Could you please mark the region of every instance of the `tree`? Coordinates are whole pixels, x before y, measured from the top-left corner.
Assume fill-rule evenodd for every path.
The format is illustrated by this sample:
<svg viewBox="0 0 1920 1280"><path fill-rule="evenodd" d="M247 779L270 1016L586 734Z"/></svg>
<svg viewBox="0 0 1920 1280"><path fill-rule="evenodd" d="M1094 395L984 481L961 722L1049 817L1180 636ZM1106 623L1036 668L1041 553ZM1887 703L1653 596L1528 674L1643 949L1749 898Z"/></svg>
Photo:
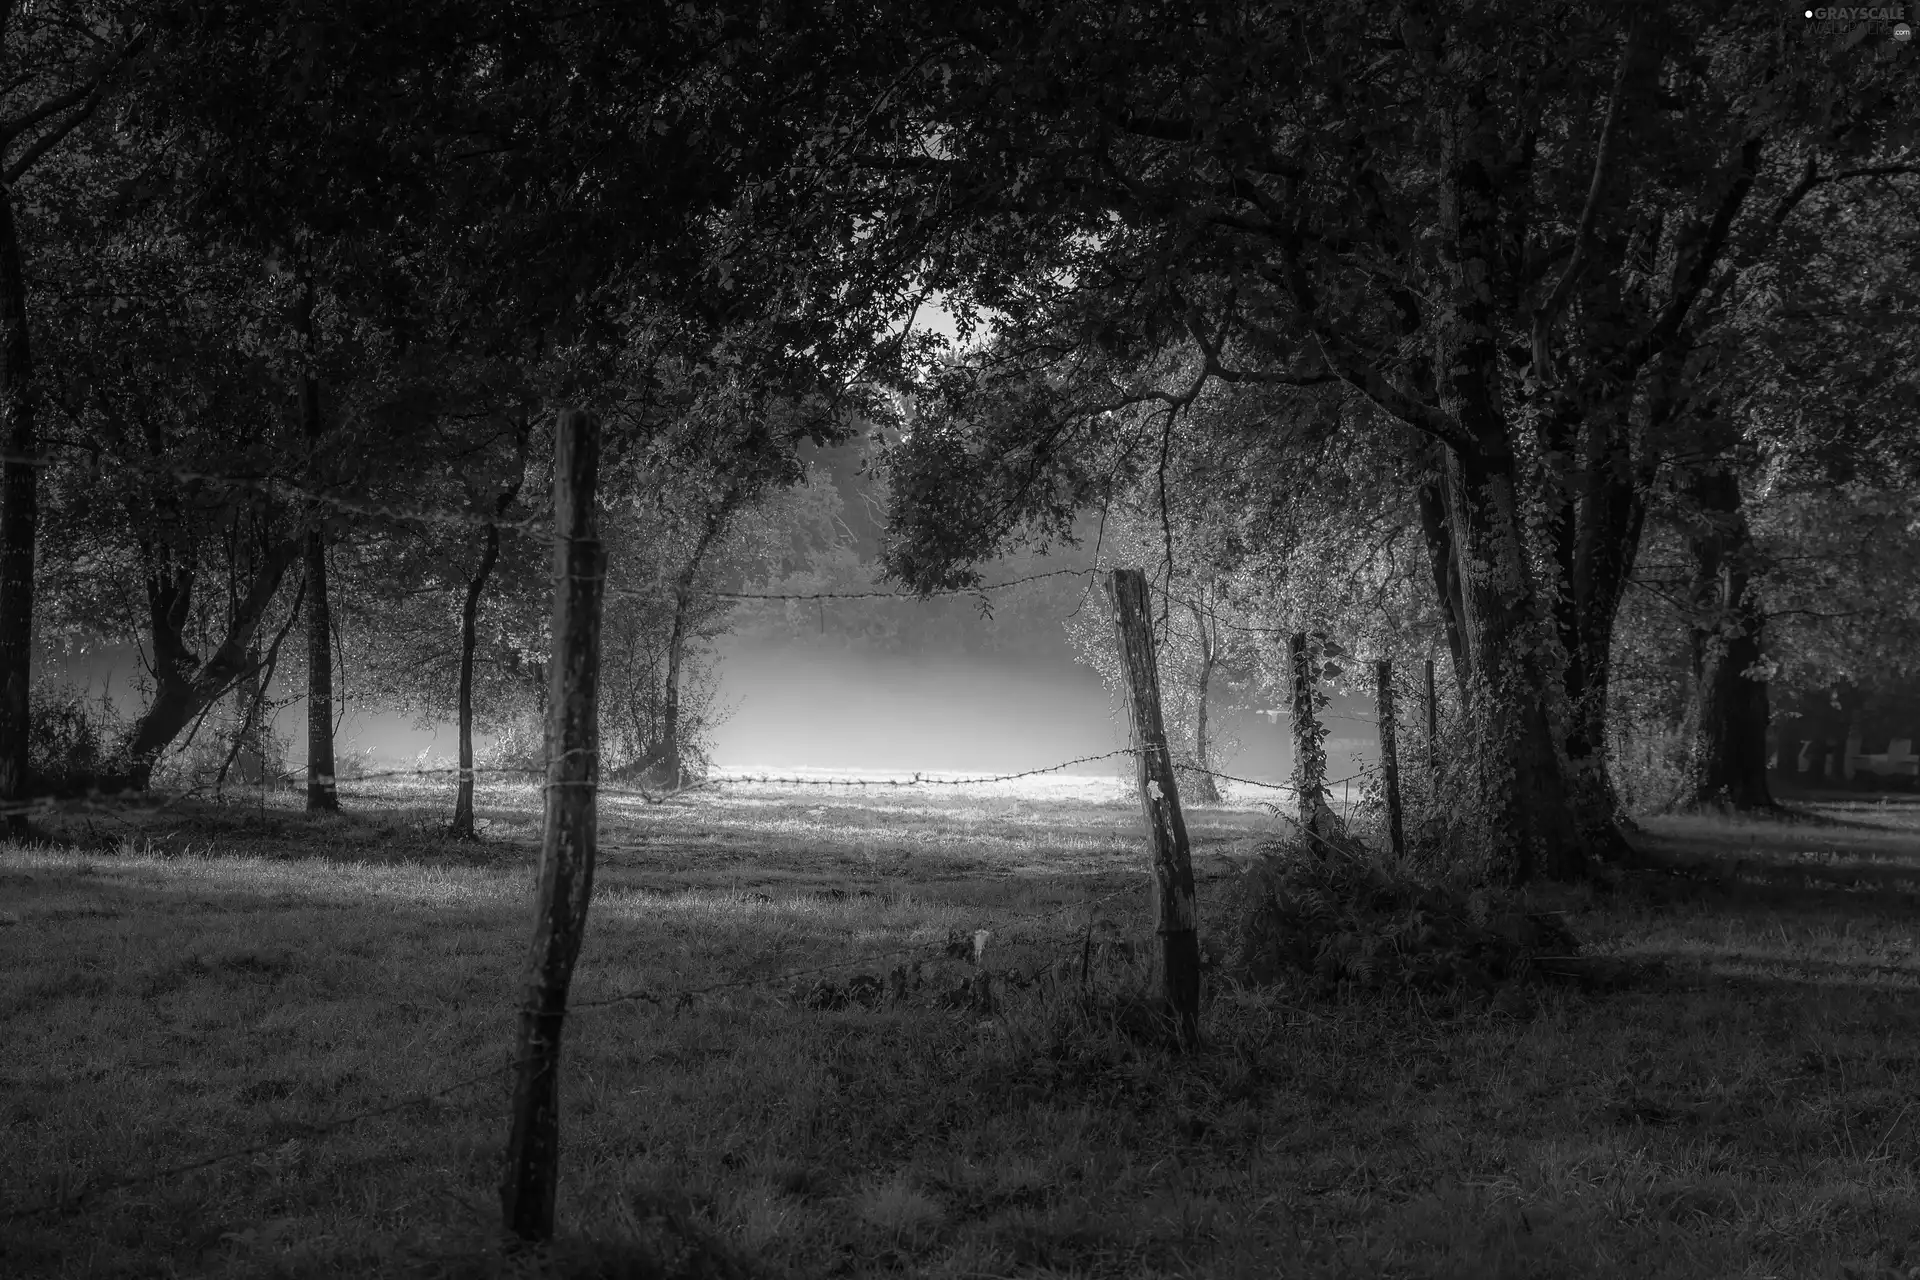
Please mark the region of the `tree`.
<svg viewBox="0 0 1920 1280"><path fill-rule="evenodd" d="M525 474L530 423L522 418L513 434L513 450L499 476L467 474L467 486L471 509L484 520L481 557L466 582L460 621L460 666L458 690L456 695L459 773L454 814L449 832L457 838L476 839L474 807L474 667L480 603L499 558L501 543L500 520L505 517L520 492Z"/></svg>
<svg viewBox="0 0 1920 1280"><path fill-rule="evenodd" d="M914 132L872 147L870 167L912 187L889 229L911 238L933 217L962 225L930 267L932 283L1001 317L992 364L1007 368L1015 351L1052 352L1062 385L1118 352L1132 355L1097 397L1050 388L1057 408L1022 439L1021 487L988 511L994 537L1044 505L1035 478L1069 470L1057 455L1066 424L1133 398L1184 410L1205 381L1304 387L1337 379L1368 399L1382 439L1412 428L1435 450L1427 530L1464 661L1478 770L1471 804L1492 862L1508 877L1580 875L1590 854L1620 852L1601 746L1610 635L1670 424L1682 417L1700 329L1738 256L1762 252L1808 187L1847 171L1833 165L1908 141L1889 129L1910 86L1861 51L1829 62L1779 33L1780 14L1756 6L1666 13L1656 24L1629 5L1569 10L1522 6L1327 12L1278 22L1228 6L1111 13L1063 4L1041 13L963 14L918 86L924 113ZM942 584L991 541L956 537L943 552L896 568L921 586Z"/></svg>
<svg viewBox="0 0 1920 1280"><path fill-rule="evenodd" d="M25 795L28 767L35 545L38 526L38 405L23 250L17 216L16 186L62 145L117 90L149 39L128 6L67 3L16 6L10 0L0 7L0 50L5 52L11 78L0 98L0 416L7 457L0 464L0 805L15 805ZM10 832L24 832L25 817L17 812L6 820Z"/></svg>

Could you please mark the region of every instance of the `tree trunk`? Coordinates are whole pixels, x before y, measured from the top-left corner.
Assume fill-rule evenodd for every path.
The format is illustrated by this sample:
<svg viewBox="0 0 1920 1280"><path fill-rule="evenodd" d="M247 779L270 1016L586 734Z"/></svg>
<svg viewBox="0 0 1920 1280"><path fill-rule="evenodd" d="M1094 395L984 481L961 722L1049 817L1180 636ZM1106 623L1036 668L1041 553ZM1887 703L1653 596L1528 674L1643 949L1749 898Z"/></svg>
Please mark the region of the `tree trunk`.
<svg viewBox="0 0 1920 1280"><path fill-rule="evenodd" d="M1326 764L1323 740L1327 733L1318 720L1319 698L1314 656L1306 633L1295 633L1289 641L1294 757L1293 784L1298 800L1298 822L1309 841L1322 851L1345 836L1344 827L1331 808L1325 782Z"/></svg>
<svg viewBox="0 0 1920 1280"><path fill-rule="evenodd" d="M1220 804L1223 798L1211 770L1209 707L1211 678L1218 659L1217 637L1209 630L1208 621L1199 605L1189 605L1198 631L1199 658L1194 677L1195 704L1193 769L1190 773L1191 781L1187 788L1189 799L1198 804Z"/></svg>
<svg viewBox="0 0 1920 1280"><path fill-rule="evenodd" d="M511 1123L502 1200L505 1227L523 1240L543 1242L553 1235L559 1142L558 1071L562 1032L572 971L581 946L591 893L597 833L596 788L599 770L598 684L605 559L595 509L599 446L599 426L585 413L566 411L556 431L554 479L555 528L552 686L548 702L545 822L528 977L520 1006Z"/></svg>
<svg viewBox="0 0 1920 1280"><path fill-rule="evenodd" d="M1585 874L1586 839L1571 808L1562 768L1562 743L1554 731L1552 709L1562 691L1549 663L1550 640L1538 617L1519 527L1511 457L1450 456L1448 497L1451 522L1462 545L1464 619L1471 680L1465 715L1471 743L1470 803L1490 875L1517 884L1539 873L1553 879L1577 879Z"/></svg>
<svg viewBox="0 0 1920 1280"><path fill-rule="evenodd" d="M218 650L202 664L184 643L194 583L194 568L163 543L144 547L155 696L131 732L125 752L128 763L127 784L137 790L147 790L158 755L209 705L226 694L248 669L254 638L287 570L299 556L304 539L295 537L271 551L262 560Z"/></svg>
<svg viewBox="0 0 1920 1280"><path fill-rule="evenodd" d="M308 724L307 794L306 807L308 811L339 811L334 755L331 620L326 577L326 543L323 529L315 528L307 533L305 553L308 584L307 625L309 680L307 704Z"/></svg>
<svg viewBox="0 0 1920 1280"><path fill-rule="evenodd" d="M1443 123L1438 248L1446 282L1440 293L1435 365L1441 406L1464 435L1445 450L1443 502L1460 582L1461 628L1470 676L1465 702L1474 758L1468 801L1487 870L1494 877L1518 884L1536 874L1569 880L1585 874L1586 841L1570 810L1564 769L1564 745L1553 723L1564 690L1529 563L1517 497L1520 468L1509 420L1493 284L1502 277L1502 227L1496 174L1504 171L1484 87L1471 85Z"/></svg>
<svg viewBox="0 0 1920 1280"><path fill-rule="evenodd" d="M1437 787L1440 771L1440 751L1438 706L1435 665L1433 659L1427 659L1424 664L1424 697L1427 761L1431 779Z"/></svg>
<svg viewBox="0 0 1920 1280"><path fill-rule="evenodd" d="M1189 845L1161 711L1157 661L1152 635L1151 606L1145 575L1135 568L1111 571L1106 584L1115 609L1119 650L1123 662L1133 740L1137 755L1137 779L1152 856L1158 934L1161 938L1160 979L1162 1006L1173 1028L1178 1049L1197 1048L1200 975L1196 904Z"/></svg>
<svg viewBox="0 0 1920 1280"><path fill-rule="evenodd" d="M237 714L236 743L232 756L242 784L257 786L263 784L266 760L259 714L264 691L261 685L261 674L265 661L259 647L256 643L249 647L247 662L236 682L234 697Z"/></svg>
<svg viewBox="0 0 1920 1280"><path fill-rule="evenodd" d="M461 624L461 653L458 694L458 748L459 772L455 810L450 829L452 836L465 839L476 839L474 804L473 699L474 658L477 639L477 618L481 597L498 557L500 542L498 526L490 523L485 530L482 558L468 584L463 604Z"/></svg>
<svg viewBox="0 0 1920 1280"><path fill-rule="evenodd" d="M1763 811L1774 807L1766 766L1769 703L1767 682L1753 675L1761 662L1764 620L1750 575L1755 550L1741 504L1738 479L1729 466L1696 475L1689 489L1700 513L1698 529L1687 539L1695 564L1691 594L1696 616L1690 628L1692 684L1691 737L1683 805Z"/></svg>
<svg viewBox="0 0 1920 1280"><path fill-rule="evenodd" d="M680 684L686 637L689 596L686 591L676 591L673 619L668 640L661 714L661 741L655 773L659 784L676 790L683 785L682 777L684 770L680 737Z"/></svg>
<svg viewBox="0 0 1920 1280"><path fill-rule="evenodd" d="M1545 530L1552 567L1558 577L1551 610L1565 660L1561 678L1566 706L1565 750L1567 790L1577 821L1594 855L1616 862L1631 853L1619 830L1621 807L1607 763L1607 729L1611 650L1616 619L1637 552L1644 522L1643 488L1650 478L1635 475L1630 427L1621 409L1581 404L1564 393L1548 406L1548 419L1542 430L1543 453L1565 469L1566 488L1549 513ZM1654 411L1664 421L1671 404L1656 377Z"/></svg>
<svg viewBox="0 0 1920 1280"><path fill-rule="evenodd" d="M327 578L324 510L316 501L309 517L312 523L306 544L308 670L307 729L307 811L339 811L333 735L333 664L330 605ZM299 324L303 340L305 365L301 380L301 416L308 453L309 484L319 487L319 448L322 430L319 381L314 368L315 348L313 316L314 286L309 266Z"/></svg>
<svg viewBox="0 0 1920 1280"><path fill-rule="evenodd" d="M1376 662L1376 701L1381 759L1381 771L1390 847L1395 857L1405 857L1406 847L1399 781L1397 743L1391 661L1383 659Z"/></svg>
<svg viewBox="0 0 1920 1280"><path fill-rule="evenodd" d="M0 416L7 457L0 465L0 806L15 807L27 798L29 779L30 692L38 469L33 462L37 452L33 368L26 307L26 286L10 190L0 186ZM17 837L26 831L25 814L14 812L7 815L6 832Z"/></svg>
<svg viewBox="0 0 1920 1280"><path fill-rule="evenodd" d="M664 786L675 790L684 785L685 764L681 717L681 688L685 651L691 624L695 588L707 557L724 533L746 496L745 477L735 476L717 501L707 511L701 532L674 582L674 612L668 641L660 720L660 740L647 772Z"/></svg>
<svg viewBox="0 0 1920 1280"><path fill-rule="evenodd" d="M1464 703L1468 690L1468 663L1462 626L1464 606L1461 597L1461 579L1453 537L1448 525L1444 494L1445 457L1443 448L1437 444L1422 452L1421 461L1424 469L1416 491L1417 505L1430 573L1442 618L1457 689Z"/></svg>

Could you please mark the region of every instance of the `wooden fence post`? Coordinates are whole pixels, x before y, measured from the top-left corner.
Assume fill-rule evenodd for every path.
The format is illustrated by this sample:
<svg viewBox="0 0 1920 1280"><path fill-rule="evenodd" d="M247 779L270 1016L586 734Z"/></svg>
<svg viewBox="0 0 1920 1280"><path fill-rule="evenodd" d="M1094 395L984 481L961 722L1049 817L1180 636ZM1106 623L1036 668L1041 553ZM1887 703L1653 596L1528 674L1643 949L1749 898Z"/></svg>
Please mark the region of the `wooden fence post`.
<svg viewBox="0 0 1920 1280"><path fill-rule="evenodd" d="M1200 970L1195 893L1188 840L1163 723L1148 589L1144 573L1134 568L1111 571L1106 585L1115 608L1119 645L1125 672L1132 733L1138 761L1137 778L1150 845L1156 893L1157 929L1161 939L1160 976L1163 1005L1174 1027L1178 1047L1187 1051L1197 1046Z"/></svg>
<svg viewBox="0 0 1920 1280"><path fill-rule="evenodd" d="M1310 838L1331 839L1337 831L1325 784L1326 761L1316 704L1317 677L1307 634L1295 633L1289 640L1295 768L1293 781L1298 794L1299 822Z"/></svg>
<svg viewBox="0 0 1920 1280"><path fill-rule="evenodd" d="M1381 659L1376 662L1377 707L1383 788L1387 814L1390 846L1395 857L1404 857L1406 852L1397 755L1397 742L1391 660Z"/></svg>
<svg viewBox="0 0 1920 1280"><path fill-rule="evenodd" d="M563 410L555 440L553 653L546 729L547 767L544 832L531 951L519 1019L510 1135L502 1200L506 1228L525 1241L545 1241L553 1235L558 1156L558 1068L561 1033L572 970L579 952L590 897L597 828L595 789L598 771L597 709L604 561L595 508L600 436L597 422L585 412Z"/></svg>

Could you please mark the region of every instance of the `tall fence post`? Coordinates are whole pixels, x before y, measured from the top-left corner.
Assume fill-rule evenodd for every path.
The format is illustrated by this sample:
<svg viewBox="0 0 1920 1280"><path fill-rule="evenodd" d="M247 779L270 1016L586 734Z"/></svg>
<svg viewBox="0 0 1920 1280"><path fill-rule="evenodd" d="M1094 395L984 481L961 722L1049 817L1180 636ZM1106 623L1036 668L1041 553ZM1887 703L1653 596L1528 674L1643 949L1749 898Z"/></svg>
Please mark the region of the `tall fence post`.
<svg viewBox="0 0 1920 1280"><path fill-rule="evenodd" d="M1383 788L1387 814L1390 846L1395 857L1404 857L1406 852L1397 753L1397 735L1391 660L1381 659L1376 662L1377 711Z"/></svg>
<svg viewBox="0 0 1920 1280"><path fill-rule="evenodd" d="M1330 805L1325 783L1326 761L1317 705L1317 676L1308 636L1297 632L1289 640L1295 766L1293 783L1297 791L1300 824L1311 838L1331 839L1338 830Z"/></svg>
<svg viewBox="0 0 1920 1280"><path fill-rule="evenodd" d="M555 440L553 657L546 729L547 767L544 831L531 952L519 1017L506 1174L501 1193L506 1228L524 1241L545 1241L553 1235L558 1158L558 1070L561 1035L570 980L583 935L591 889L597 830L595 791L598 772L597 702L604 565L595 507L600 436L598 424L589 414L565 409L560 415Z"/></svg>
<svg viewBox="0 0 1920 1280"><path fill-rule="evenodd" d="M1424 693L1426 720L1427 760L1430 777L1437 786L1440 769L1440 752L1438 734L1438 708L1434 661L1430 657L1425 661L1424 676Z"/></svg>
<svg viewBox="0 0 1920 1280"><path fill-rule="evenodd" d="M1111 571L1106 585L1115 608L1119 645L1125 672L1133 740L1137 751L1137 778L1150 845L1156 893L1157 929L1161 939L1160 979L1164 1008L1174 1027L1178 1045L1183 1051L1197 1046L1200 970L1195 893L1189 846L1163 723L1148 589L1144 573L1134 568Z"/></svg>

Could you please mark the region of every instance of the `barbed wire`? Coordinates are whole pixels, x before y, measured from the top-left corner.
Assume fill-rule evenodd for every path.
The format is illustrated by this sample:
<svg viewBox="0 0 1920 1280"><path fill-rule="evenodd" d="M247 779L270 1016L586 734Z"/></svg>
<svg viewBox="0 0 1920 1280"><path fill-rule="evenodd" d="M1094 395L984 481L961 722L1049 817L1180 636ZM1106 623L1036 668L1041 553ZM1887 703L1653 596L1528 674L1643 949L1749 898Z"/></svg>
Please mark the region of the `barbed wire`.
<svg viewBox="0 0 1920 1280"><path fill-rule="evenodd" d="M911 601L938 596L970 596L1006 589L1036 581L1064 576L1085 577L1098 571L1092 569L1059 569L1032 574L1000 582L967 587L941 588L922 593L911 590L828 591L808 593L764 593L705 590L687 593L707 597L741 600L786 601L812 601L862 599L891 599ZM632 595L647 594L637 589L615 589L614 594Z"/></svg>
<svg viewBox="0 0 1920 1280"><path fill-rule="evenodd" d="M519 1068L525 1062L517 1060L402 1099L314 1123L297 1122L299 1132L180 1163L86 1185L37 1205L10 1210L0 1220L11 1222L74 1211L97 1196L173 1178L232 1160L276 1150L299 1138L320 1138L368 1120L433 1102ZM950 937L866 952L823 963L668 992L650 988L637 988L568 1003L568 1013L640 1002L677 1012L722 991L790 984L798 979L911 955L951 954L954 945ZM783 781L829 785L961 785L1010 780L1053 772L1072 765L1139 753L1129 747L1034 770L967 779L929 779L917 773L911 781L892 779L862 780L795 779ZM1095 897L1060 904L1031 918L1008 923L1030 929L1042 928L1065 913L1087 911L1089 938L1097 909L1119 897L1140 891L1142 882L1125 884ZM361 777L501 773L525 775L546 772L526 766L471 767L443 766L389 771ZM1297 786L1241 778L1186 763L1174 768L1251 786L1297 791ZM1271 811L1335 853L1349 853L1273 805ZM1378 772L1376 766L1324 785L1336 785ZM765 781L749 777L707 780L711 782ZM42 813L49 804L28 807Z"/></svg>
<svg viewBox="0 0 1920 1280"><path fill-rule="evenodd" d="M679 795L726 785L778 785L857 788L984 785L1050 774L1073 766L1137 754L1137 748L1127 747L1015 772L954 778L931 777L918 770L909 777L827 778L763 774L714 775L665 791L595 781L596 794L617 799L640 799L656 806ZM111 812L111 803L129 807L161 801L154 808L165 809L198 793L191 791L163 799L153 791L130 790L73 797L45 797L0 808L0 817L47 815L62 812ZM436 777L469 773L477 780L482 776L544 777L545 766L427 766L336 775L335 792L351 796L353 783L390 779ZM1180 773L1205 774L1217 780L1264 789L1298 792L1297 784L1251 779L1178 761L1172 767ZM1320 784L1327 789L1378 774L1378 764ZM283 771L270 776L284 781L299 776L298 771ZM230 788L237 792L247 789L246 784Z"/></svg>
<svg viewBox="0 0 1920 1280"><path fill-rule="evenodd" d="M1056 764L1014 773L986 776L955 778L929 778L922 772L916 772L909 778L875 778L831 779L758 775L731 775L706 779L706 785L723 785L741 783L858 787L903 786L963 786L1008 781L1055 772L1077 765L1135 753L1130 747L1095 755L1079 757Z"/></svg>

